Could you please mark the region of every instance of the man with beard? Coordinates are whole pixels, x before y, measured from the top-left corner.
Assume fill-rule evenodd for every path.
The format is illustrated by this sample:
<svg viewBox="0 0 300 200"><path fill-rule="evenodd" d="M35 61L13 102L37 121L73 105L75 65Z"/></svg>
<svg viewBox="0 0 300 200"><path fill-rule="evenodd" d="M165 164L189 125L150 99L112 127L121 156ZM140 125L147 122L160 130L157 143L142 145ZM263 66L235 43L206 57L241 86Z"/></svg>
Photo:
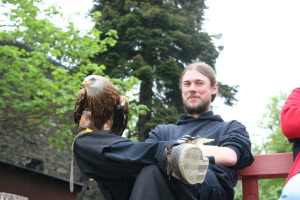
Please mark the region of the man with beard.
<svg viewBox="0 0 300 200"><path fill-rule="evenodd" d="M149 133L149 137L144 143L132 141L107 131L95 131L83 134L77 137L74 143L74 152L77 163L82 173L96 180L103 194L106 199L129 199L133 200L146 199L152 200L195 199L234 199L234 187L237 182L237 170L242 169L252 164L253 160L249 136L244 125L236 120L225 122L219 115L215 115L211 109L211 103L215 98L218 90L218 86L214 70L204 62L197 62L187 66L181 76L180 85L182 92L182 97L187 114L181 116L176 124L160 125Z"/></svg>

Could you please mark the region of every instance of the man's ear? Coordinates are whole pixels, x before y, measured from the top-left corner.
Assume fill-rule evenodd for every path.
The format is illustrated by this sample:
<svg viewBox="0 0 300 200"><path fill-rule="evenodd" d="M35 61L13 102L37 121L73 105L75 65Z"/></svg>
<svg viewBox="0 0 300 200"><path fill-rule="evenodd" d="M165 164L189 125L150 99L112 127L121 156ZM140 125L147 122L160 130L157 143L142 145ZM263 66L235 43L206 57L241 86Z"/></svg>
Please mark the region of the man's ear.
<svg viewBox="0 0 300 200"><path fill-rule="evenodd" d="M217 94L219 85L217 84L219 83L214 83L216 84L212 86L212 94Z"/></svg>

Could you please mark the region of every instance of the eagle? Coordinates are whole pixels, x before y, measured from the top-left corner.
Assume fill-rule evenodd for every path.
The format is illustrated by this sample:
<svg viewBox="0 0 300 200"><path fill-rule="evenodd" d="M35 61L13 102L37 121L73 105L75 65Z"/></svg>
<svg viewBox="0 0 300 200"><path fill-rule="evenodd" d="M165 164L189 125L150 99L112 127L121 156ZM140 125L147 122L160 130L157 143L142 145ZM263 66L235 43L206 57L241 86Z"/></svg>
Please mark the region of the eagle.
<svg viewBox="0 0 300 200"><path fill-rule="evenodd" d="M117 135L121 135L125 129L127 125L129 116L129 102L127 97L121 95L120 91L118 89L111 81L104 77L97 75L88 75L82 83L82 89L78 92L76 101L75 105L74 116L74 122L78 125L79 129L79 133L85 129L98 130L109 130Z"/></svg>

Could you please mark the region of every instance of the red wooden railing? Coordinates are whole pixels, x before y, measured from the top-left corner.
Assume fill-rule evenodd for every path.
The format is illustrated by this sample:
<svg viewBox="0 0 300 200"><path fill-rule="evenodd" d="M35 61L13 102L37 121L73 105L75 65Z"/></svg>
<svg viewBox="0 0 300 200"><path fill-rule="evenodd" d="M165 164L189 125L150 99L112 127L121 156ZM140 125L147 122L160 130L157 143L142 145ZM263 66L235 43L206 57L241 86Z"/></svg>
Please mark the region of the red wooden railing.
<svg viewBox="0 0 300 200"><path fill-rule="evenodd" d="M243 198L245 200L259 200L258 185L258 179L286 178L293 163L292 153L276 153L278 154L254 155L255 160L252 165L242 170L238 170L239 178L242 182Z"/></svg>

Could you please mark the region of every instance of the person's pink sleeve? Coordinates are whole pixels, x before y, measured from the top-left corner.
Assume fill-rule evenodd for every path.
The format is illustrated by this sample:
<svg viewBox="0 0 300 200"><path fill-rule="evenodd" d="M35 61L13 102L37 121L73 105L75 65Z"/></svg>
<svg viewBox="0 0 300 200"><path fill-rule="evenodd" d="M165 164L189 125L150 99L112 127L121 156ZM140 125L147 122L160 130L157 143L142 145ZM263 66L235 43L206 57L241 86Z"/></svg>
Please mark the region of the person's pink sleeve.
<svg viewBox="0 0 300 200"><path fill-rule="evenodd" d="M281 112L280 119L281 128L283 133L288 139L299 138L300 138L300 88L298 88L293 90L287 99L284 106L283 107Z"/></svg>

